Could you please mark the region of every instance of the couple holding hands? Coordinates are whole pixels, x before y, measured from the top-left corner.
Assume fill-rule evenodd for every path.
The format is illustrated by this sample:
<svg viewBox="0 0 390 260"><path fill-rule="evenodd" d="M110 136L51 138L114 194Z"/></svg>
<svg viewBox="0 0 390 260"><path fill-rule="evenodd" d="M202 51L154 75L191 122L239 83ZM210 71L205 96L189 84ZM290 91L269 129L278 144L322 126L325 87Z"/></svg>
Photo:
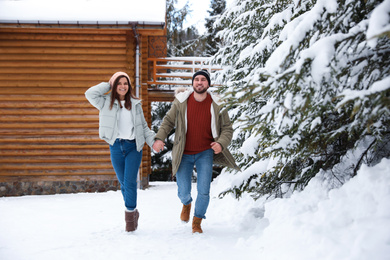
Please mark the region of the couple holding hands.
<svg viewBox="0 0 390 260"><path fill-rule="evenodd" d="M202 233L201 223L205 216L209 204L213 165L214 163L220 165L238 169L233 157L227 148L232 139L233 129L227 112L223 107L219 99L208 90L211 84L209 73L205 70L200 70L193 74L192 81L192 88L178 88L175 92L175 98L170 109L164 118L157 134L150 130L144 117L141 102L134 94L129 76L123 72L116 72L108 82L103 82L88 89L85 93L86 97L91 104L99 110L99 137L109 143L112 164L120 184L125 206L125 213L126 231L131 232L137 230L139 214L137 207L137 176L142 157L142 149L145 142L156 152L160 152L164 147L164 142L171 130L175 128L174 146L172 152L172 170L178 186L178 196L183 206L180 216L181 221L189 222L190 218L192 199L191 193L192 181L192 175L195 165L197 173L197 191L192 228L192 233Z"/></svg>

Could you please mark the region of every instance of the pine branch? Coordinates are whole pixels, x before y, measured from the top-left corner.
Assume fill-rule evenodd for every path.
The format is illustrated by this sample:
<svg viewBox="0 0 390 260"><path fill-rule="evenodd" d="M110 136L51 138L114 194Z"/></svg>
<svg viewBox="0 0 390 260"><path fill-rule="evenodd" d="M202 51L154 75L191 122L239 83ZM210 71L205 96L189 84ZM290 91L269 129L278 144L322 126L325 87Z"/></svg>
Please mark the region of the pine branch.
<svg viewBox="0 0 390 260"><path fill-rule="evenodd" d="M355 168L354 167L354 171L352 177L356 176L357 175L357 171L359 170L362 163L363 159L367 154L368 152L375 143L376 143L377 139L375 137L374 140L362 154Z"/></svg>

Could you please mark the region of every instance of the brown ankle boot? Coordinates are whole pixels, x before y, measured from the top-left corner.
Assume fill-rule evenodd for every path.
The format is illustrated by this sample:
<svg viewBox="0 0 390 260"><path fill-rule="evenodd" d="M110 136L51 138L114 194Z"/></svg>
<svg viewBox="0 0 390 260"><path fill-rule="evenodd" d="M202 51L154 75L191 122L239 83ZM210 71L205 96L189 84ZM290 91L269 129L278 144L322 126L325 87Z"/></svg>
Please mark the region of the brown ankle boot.
<svg viewBox="0 0 390 260"><path fill-rule="evenodd" d="M184 205L183 203L182 213L181 211L180 219L184 222L188 223L190 219L191 203L187 205Z"/></svg>
<svg viewBox="0 0 390 260"><path fill-rule="evenodd" d="M194 216L193 218L192 227L192 233L203 233L202 228L201 230L201 226L202 218L198 218Z"/></svg>
<svg viewBox="0 0 390 260"><path fill-rule="evenodd" d="M136 230L138 226L138 223L139 213L137 209L136 208L133 212L125 211L125 215L126 229L127 232L131 232Z"/></svg>

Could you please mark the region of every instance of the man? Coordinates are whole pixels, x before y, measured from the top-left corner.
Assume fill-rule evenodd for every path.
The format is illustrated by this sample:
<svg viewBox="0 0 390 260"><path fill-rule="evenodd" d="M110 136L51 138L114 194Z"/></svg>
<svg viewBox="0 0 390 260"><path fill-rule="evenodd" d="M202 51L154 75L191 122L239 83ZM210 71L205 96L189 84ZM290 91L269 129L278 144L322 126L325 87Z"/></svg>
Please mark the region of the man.
<svg viewBox="0 0 390 260"><path fill-rule="evenodd" d="M178 196L183 204L183 208L180 217L182 221L189 222L190 216L192 197L191 198L192 175L195 165L197 173L197 198L195 204L195 210L192 225L192 233L203 233L201 226L201 222L204 218L209 204L210 196L209 196L212 177L213 161L218 164L238 169L233 157L230 153L227 148L231 141L233 132L232 126L227 111L222 109L219 99L210 92L208 90L210 86L210 75L206 70L202 70L195 73L192 78L192 89L188 88L180 88L175 91L175 99L170 110L164 118L160 128L155 138L156 140L153 146L154 151L161 151L164 147L164 142L171 130L175 127L175 138L172 153L172 167L173 175L176 175L176 179L178 187Z"/></svg>

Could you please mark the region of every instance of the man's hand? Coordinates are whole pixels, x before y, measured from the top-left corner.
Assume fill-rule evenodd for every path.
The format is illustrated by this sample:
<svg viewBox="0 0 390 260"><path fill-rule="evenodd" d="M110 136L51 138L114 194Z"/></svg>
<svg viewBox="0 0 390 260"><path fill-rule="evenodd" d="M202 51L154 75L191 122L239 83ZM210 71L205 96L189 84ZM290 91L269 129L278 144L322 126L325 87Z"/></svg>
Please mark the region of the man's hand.
<svg viewBox="0 0 390 260"><path fill-rule="evenodd" d="M213 149L215 154L219 154L222 150L222 146L218 143L216 142L212 142L211 145L211 149Z"/></svg>
<svg viewBox="0 0 390 260"><path fill-rule="evenodd" d="M152 145L154 151L158 153L159 152L161 152L164 148L165 144L164 142L160 140L156 140L153 145L153 147Z"/></svg>

